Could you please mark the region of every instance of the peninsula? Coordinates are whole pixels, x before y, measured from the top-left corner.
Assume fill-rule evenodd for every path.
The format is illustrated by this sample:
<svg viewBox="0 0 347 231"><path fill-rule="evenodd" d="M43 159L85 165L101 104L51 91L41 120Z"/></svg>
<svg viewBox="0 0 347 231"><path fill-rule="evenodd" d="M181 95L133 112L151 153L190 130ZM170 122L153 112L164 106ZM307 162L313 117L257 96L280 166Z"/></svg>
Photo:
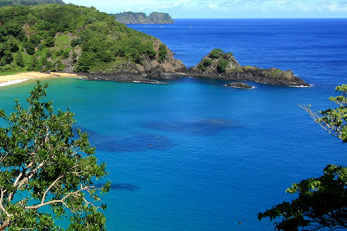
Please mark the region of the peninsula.
<svg viewBox="0 0 347 231"><path fill-rule="evenodd" d="M140 13L136 13L129 11L125 12L116 14L109 14L114 16L116 20L117 21L124 24L173 24L174 22L172 18L168 13L163 13L155 12L151 13L148 17L145 13L139 12Z"/></svg>

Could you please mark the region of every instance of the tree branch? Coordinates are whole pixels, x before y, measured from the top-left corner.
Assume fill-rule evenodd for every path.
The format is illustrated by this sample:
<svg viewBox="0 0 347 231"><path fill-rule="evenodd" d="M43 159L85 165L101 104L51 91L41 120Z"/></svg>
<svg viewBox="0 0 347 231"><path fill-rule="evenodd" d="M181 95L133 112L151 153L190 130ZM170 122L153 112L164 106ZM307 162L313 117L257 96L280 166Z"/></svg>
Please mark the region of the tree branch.
<svg viewBox="0 0 347 231"><path fill-rule="evenodd" d="M8 152L6 155L0 158L0 163L1 163L6 159L9 154Z"/></svg>
<svg viewBox="0 0 347 231"><path fill-rule="evenodd" d="M0 230L5 230L6 227L9 226L10 222L9 224L9 219L8 219L4 222L5 223L0 226Z"/></svg>
<svg viewBox="0 0 347 231"><path fill-rule="evenodd" d="M38 209L44 206L57 203L62 203L67 207L69 207L65 204L65 200L71 196L80 196L78 195L81 191L88 190L89 187L87 186L82 187L82 184L80 189L74 192L68 193L66 196L59 200L54 200L42 203L32 206L25 206L25 209Z"/></svg>
<svg viewBox="0 0 347 231"><path fill-rule="evenodd" d="M64 175L59 177L47 188L47 189L44 193L43 198L42 196L41 204L43 204L45 200L47 194L50 190L58 181L64 177Z"/></svg>
<svg viewBox="0 0 347 231"><path fill-rule="evenodd" d="M11 216L4 207L2 202L3 200L4 194L6 191L7 190L3 190L1 186L0 188L1 193L0 200L0 209L5 213L7 217L11 217Z"/></svg>
<svg viewBox="0 0 347 231"><path fill-rule="evenodd" d="M312 112L312 110L304 105L298 105L302 108L307 112L314 121L314 122L318 124L326 131L333 136L337 138L342 139L341 134L341 130L340 132L339 127L332 126L329 124L323 121L319 121L320 117L316 114Z"/></svg>
<svg viewBox="0 0 347 231"><path fill-rule="evenodd" d="M22 186L33 177L38 170L44 166L47 161L44 161L38 165L34 170L30 171L24 175L28 175L18 183L18 187L16 188L20 188Z"/></svg>

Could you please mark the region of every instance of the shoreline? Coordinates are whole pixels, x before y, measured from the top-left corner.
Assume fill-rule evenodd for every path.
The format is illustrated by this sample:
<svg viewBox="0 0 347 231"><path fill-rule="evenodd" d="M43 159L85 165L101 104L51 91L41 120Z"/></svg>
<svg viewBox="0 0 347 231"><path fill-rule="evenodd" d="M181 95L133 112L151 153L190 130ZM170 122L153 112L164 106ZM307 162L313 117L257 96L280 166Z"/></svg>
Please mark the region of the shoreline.
<svg viewBox="0 0 347 231"><path fill-rule="evenodd" d="M57 78L64 77L62 78L69 77L81 77L77 74L60 72L56 72L44 73L32 71L32 72L19 73L11 75L0 76L0 87L5 86L21 83L27 81L27 80L49 78Z"/></svg>

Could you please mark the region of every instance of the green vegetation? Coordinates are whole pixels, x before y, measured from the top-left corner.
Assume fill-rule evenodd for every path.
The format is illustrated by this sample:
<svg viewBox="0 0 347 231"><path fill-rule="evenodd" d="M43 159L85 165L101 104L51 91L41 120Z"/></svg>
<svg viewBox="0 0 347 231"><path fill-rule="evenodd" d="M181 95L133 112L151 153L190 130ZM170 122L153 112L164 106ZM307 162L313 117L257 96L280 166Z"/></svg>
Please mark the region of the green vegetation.
<svg viewBox="0 0 347 231"><path fill-rule="evenodd" d="M251 66L247 65L249 66L244 66L242 67L246 70L253 70L257 68L253 66Z"/></svg>
<svg viewBox="0 0 347 231"><path fill-rule="evenodd" d="M203 61L198 64L198 68L203 71L206 71L207 67L212 66L210 65L214 62L210 59L206 58L207 59L201 60Z"/></svg>
<svg viewBox="0 0 347 231"><path fill-rule="evenodd" d="M196 66L198 69L202 71L217 72L220 74L225 73L230 73L234 72L241 67L235 59L232 53L231 52L223 53L223 50L219 49L213 49L208 55L204 57L200 63Z"/></svg>
<svg viewBox="0 0 347 231"><path fill-rule="evenodd" d="M202 71L206 71L206 67L204 66L202 62L200 62L197 67L199 68L197 69L200 69Z"/></svg>
<svg viewBox="0 0 347 231"><path fill-rule="evenodd" d="M19 73L23 73L23 71L11 71L7 72L0 72L0 76L12 75L15 74Z"/></svg>
<svg viewBox="0 0 347 231"><path fill-rule="evenodd" d="M27 99L28 106L26 110L17 100L13 111L10 115L6 115L4 110L0 110L0 117L6 125L0 128L0 165L1 169L0 176L0 230L63 230L55 224L56 220L65 219L69 224L69 230L105 230L106 219L99 209L106 210L106 205L100 203L100 194L107 193L110 186L110 181L98 189L93 186L95 180L99 180L107 175L105 163L98 164L97 158L94 156L95 148L90 147L87 134L78 130L76 135L72 127L75 122L73 113L68 110L64 111L59 110L55 114L51 101L46 100L46 89L48 85L42 86L39 81Z"/></svg>
<svg viewBox="0 0 347 231"><path fill-rule="evenodd" d="M215 49L210 52L210 57L213 59L218 59L220 56L221 58L221 56L223 52L223 50L219 49Z"/></svg>
<svg viewBox="0 0 347 231"><path fill-rule="evenodd" d="M231 69L226 71L226 73L232 73L239 72L243 72L243 71L248 69L240 68L233 68Z"/></svg>
<svg viewBox="0 0 347 231"><path fill-rule="evenodd" d="M165 45L159 45L158 40L153 37L129 28L115 21L113 17L98 11L93 7L89 8L70 4L66 5L48 4L50 5L43 5L20 7L4 7L0 8L0 21L3 26L0 26L0 71L22 70L33 71L54 71L63 70L66 66L78 72L86 72L94 70L110 71L118 68L109 64L111 63L123 68L135 68L137 63L141 65L146 58L153 60L156 59L162 63L165 59L167 49Z"/></svg>
<svg viewBox="0 0 347 231"><path fill-rule="evenodd" d="M283 202L264 212L258 214L259 221L267 217L272 220L282 218L280 222L275 222L275 229L288 231L309 230L326 230L347 229L347 167L333 165L329 164L323 171L323 176L316 178L310 178L294 184L286 190L287 193L298 194L298 197L290 202ZM346 96L347 90L347 85L336 86L336 90L341 94L336 97L330 97L329 100L340 106L334 109L329 108L325 111L321 111L317 114L313 113L309 106L304 108L314 120L317 123L329 133L334 136L340 139L345 143L347 142L347 100Z"/></svg>
<svg viewBox="0 0 347 231"><path fill-rule="evenodd" d="M272 68L270 72L268 74L272 75L274 77L278 77L281 73L285 72L279 69L273 68Z"/></svg>
<svg viewBox="0 0 347 231"><path fill-rule="evenodd" d="M52 3L61 4L66 4L61 0L42 0L38 1L32 0L0 0L0 7L7 6L30 6L44 4L54 4Z"/></svg>
<svg viewBox="0 0 347 231"><path fill-rule="evenodd" d="M159 49L159 56L158 61L160 62L164 62L166 58L167 52L167 48L165 44L160 44Z"/></svg>
<svg viewBox="0 0 347 231"><path fill-rule="evenodd" d="M223 58L220 58L218 61L217 71L220 73L224 73L225 72L227 67L229 63L229 61Z"/></svg>
<svg viewBox="0 0 347 231"><path fill-rule="evenodd" d="M208 67L214 62L210 59L206 58L207 59L203 59L203 61L198 64L198 68L203 71L206 71L207 67Z"/></svg>
<svg viewBox="0 0 347 231"><path fill-rule="evenodd" d="M210 59L204 59L203 61L203 65L206 67L210 66L212 64L212 60Z"/></svg>

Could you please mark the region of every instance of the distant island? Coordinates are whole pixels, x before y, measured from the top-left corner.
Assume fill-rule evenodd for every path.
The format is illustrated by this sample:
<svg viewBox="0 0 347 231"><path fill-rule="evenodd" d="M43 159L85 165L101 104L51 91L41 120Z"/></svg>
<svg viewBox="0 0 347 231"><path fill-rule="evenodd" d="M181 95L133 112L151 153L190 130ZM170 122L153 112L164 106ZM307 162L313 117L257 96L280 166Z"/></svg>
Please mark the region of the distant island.
<svg viewBox="0 0 347 231"><path fill-rule="evenodd" d="M115 17L116 21L117 21L124 24L173 24L174 22L172 18L168 13L163 13L155 12L151 13L148 17L145 13L139 12L140 13L136 13L130 11L116 14L109 14Z"/></svg>

